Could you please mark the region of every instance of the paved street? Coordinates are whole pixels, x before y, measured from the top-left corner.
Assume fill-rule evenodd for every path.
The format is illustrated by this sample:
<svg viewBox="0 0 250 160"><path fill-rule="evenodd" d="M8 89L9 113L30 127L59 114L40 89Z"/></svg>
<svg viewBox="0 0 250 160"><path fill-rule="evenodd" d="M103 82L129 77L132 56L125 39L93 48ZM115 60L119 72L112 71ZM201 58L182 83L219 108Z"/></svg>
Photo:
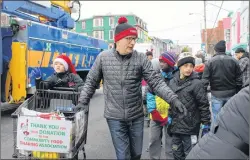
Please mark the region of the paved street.
<svg viewBox="0 0 250 160"><path fill-rule="evenodd" d="M94 95L92 100L91 101L90 110L89 123L87 143L86 147L87 157L89 159L116 159L115 154L108 128L105 118L103 116L104 105L104 100L102 92L102 90L97 90L96 94ZM12 158L13 147L13 141L12 130L13 132L12 124L12 120L10 116L11 112L2 114L1 125L1 158L4 159L8 159ZM144 141L143 155L142 158L144 159L148 158L148 152L145 151L148 145L149 135L149 129L145 124ZM162 151L162 156L164 156L163 152ZM82 155L80 155L81 159Z"/></svg>

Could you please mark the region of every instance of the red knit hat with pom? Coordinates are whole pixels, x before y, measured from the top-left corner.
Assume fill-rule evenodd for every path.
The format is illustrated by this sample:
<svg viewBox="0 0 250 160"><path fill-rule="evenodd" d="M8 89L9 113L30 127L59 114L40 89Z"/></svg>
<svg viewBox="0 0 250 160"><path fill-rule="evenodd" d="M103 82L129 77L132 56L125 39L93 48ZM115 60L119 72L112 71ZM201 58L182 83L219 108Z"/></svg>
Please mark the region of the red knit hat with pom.
<svg viewBox="0 0 250 160"><path fill-rule="evenodd" d="M115 41L116 42L125 37L130 36L136 36L136 37L138 36L136 28L131 25L127 23L128 21L126 17L120 17L118 20L118 24L115 29L115 35L114 39Z"/></svg>
<svg viewBox="0 0 250 160"><path fill-rule="evenodd" d="M53 66L55 63L56 62L62 63L66 71L70 71L68 72L72 73L76 74L76 71L74 66L68 56L64 55L59 55L53 62Z"/></svg>

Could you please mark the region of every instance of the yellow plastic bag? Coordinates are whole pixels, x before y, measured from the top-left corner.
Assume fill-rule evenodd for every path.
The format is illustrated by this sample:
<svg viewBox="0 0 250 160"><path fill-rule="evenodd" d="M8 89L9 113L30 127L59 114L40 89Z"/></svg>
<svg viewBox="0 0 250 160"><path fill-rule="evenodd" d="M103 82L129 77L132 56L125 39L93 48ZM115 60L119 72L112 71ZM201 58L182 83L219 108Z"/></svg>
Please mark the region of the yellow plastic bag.
<svg viewBox="0 0 250 160"><path fill-rule="evenodd" d="M43 159L59 159L60 157L59 158L59 153L51 152L47 152L33 151L32 154L34 158Z"/></svg>

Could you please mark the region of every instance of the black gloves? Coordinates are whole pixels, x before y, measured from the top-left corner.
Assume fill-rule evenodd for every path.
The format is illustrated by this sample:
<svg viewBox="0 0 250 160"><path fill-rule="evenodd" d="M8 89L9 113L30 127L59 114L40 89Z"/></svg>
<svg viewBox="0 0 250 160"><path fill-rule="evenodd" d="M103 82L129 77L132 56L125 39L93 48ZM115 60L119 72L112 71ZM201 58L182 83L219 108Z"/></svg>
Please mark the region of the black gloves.
<svg viewBox="0 0 250 160"><path fill-rule="evenodd" d="M185 106L180 102L178 98L175 98L172 102L172 106L178 109L180 113L183 113L185 117L187 114L187 110Z"/></svg>
<svg viewBox="0 0 250 160"><path fill-rule="evenodd" d="M80 103L78 105L73 108L73 109L75 112L79 112L83 110L86 112L88 112L88 106Z"/></svg>

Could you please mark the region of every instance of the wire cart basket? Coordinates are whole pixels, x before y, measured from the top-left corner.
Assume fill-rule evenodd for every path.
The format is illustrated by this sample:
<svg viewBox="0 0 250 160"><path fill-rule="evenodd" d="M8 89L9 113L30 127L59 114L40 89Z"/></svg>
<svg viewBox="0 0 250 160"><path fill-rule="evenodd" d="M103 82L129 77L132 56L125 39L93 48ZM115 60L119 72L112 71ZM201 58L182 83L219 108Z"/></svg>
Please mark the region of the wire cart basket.
<svg viewBox="0 0 250 160"><path fill-rule="evenodd" d="M71 88L53 88L53 90L37 89L36 93L31 97L22 103L17 109L11 116L13 120L13 131L14 147L13 158L22 159L78 159L78 154L81 150L83 153L83 158L86 159L86 155L84 146L86 143L88 123L88 110L89 106L83 110L76 111L72 108L77 105L80 94L81 93ZM58 128L53 127L54 131L46 131L39 128L36 130L32 130L32 127L39 127L48 129L48 127L56 126L55 123L60 123L61 124L60 129L65 130L65 132L59 132ZM57 138L56 140L49 139L53 136ZM67 145L62 146L58 145L64 143L69 144ZM55 134L61 134L64 138L64 139L57 135ZM42 136L42 134L52 134L48 136ZM28 145L28 149L26 148L20 147L21 145L27 147ZM41 146L47 148L41 150ZM57 152L56 153L55 148L61 151ZM36 122L41 124L35 125ZM25 118L25 121L20 121ZM28 140L25 143L24 140Z"/></svg>

